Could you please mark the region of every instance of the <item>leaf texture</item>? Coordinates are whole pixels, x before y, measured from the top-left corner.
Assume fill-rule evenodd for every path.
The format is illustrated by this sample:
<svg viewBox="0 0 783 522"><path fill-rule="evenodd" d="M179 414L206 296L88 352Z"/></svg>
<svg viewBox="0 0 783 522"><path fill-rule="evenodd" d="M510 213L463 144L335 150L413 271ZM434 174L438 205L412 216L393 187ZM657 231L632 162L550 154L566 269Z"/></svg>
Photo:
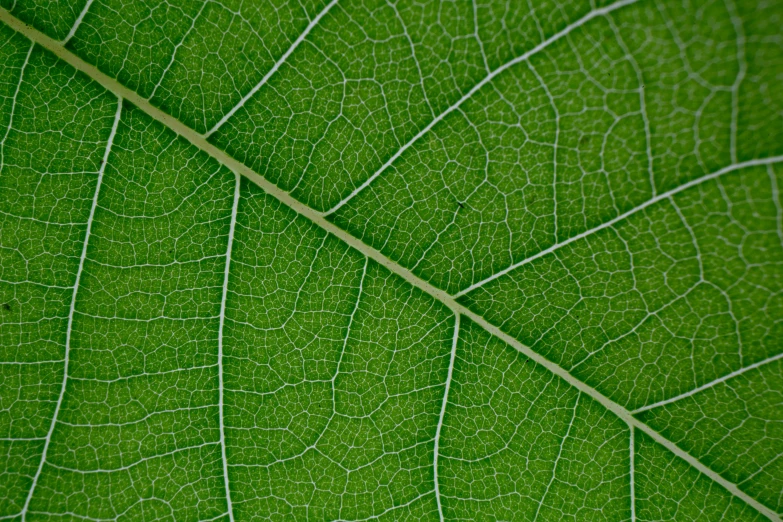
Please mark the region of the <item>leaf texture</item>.
<svg viewBox="0 0 783 522"><path fill-rule="evenodd" d="M783 5L761 0L566 2L250 1L0 0L0 426L0 518L14 520L779 520L783 512L783 129Z"/></svg>

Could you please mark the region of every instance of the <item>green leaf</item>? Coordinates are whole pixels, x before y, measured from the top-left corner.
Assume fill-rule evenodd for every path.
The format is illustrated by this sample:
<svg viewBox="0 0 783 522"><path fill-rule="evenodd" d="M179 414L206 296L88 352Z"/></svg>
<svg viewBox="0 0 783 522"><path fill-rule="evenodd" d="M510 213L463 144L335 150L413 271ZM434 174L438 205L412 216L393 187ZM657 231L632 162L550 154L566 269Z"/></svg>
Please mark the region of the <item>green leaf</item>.
<svg viewBox="0 0 783 522"><path fill-rule="evenodd" d="M27 520L726 520L778 520L783 516L783 153L783 5L762 0L551 2L276 1L0 0L0 519Z"/></svg>

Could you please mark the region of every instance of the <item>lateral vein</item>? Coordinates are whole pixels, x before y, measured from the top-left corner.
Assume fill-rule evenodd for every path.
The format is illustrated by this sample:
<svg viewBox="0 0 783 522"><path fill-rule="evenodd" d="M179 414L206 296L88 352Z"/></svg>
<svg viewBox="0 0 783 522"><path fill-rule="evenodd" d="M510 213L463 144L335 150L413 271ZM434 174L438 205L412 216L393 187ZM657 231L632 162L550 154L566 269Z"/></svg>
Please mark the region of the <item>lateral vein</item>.
<svg viewBox="0 0 783 522"><path fill-rule="evenodd" d="M751 160L730 165L690 181L666 192L661 193L639 205L612 219L563 241L554 244L549 247L506 268L456 293L453 297L458 298L516 269L553 252L569 244L591 235L603 229L608 228L638 212L643 210L654 204L695 186L735 171L755 166L770 165L783 162L783 156L775 156L766 158Z"/></svg>
<svg viewBox="0 0 783 522"><path fill-rule="evenodd" d="M210 129L203 136L208 137L215 132L249 100L275 73L307 36L311 31L339 0L332 0L309 24L305 29L273 66L255 86Z"/></svg>
<svg viewBox="0 0 783 522"><path fill-rule="evenodd" d="M664 400L636 409L631 413L636 414L662 406L673 403L685 398L695 395L700 392L706 390L740 375L746 372L760 367L783 358L783 352L739 369L709 382L696 388L671 398Z"/></svg>
<svg viewBox="0 0 783 522"><path fill-rule="evenodd" d="M460 313L455 313L455 322L450 359L444 391L441 408L435 434L433 463L434 473L434 485L436 501L438 509L439 519L441 522L445 521L441 503L441 497L439 485L438 467L439 453L439 446L442 428L448 401L449 392L452 379L457 347L459 338L460 318Z"/></svg>
<svg viewBox="0 0 783 522"><path fill-rule="evenodd" d="M87 254L88 246L104 173L120 119L123 101L118 95L116 113L99 170L93 198L87 222L87 227L72 294L67 323L64 358L63 376L58 397L52 419L45 440L41 458L21 513L23 522L28 512L30 502L34 493L46 459L52 436L62 404L67 384L72 331L78 290Z"/></svg>
<svg viewBox="0 0 783 522"><path fill-rule="evenodd" d="M219 392L219 431L221 455L225 492L230 522L234 521L233 509L230 492L226 451L224 417L224 392L223 367L223 347L226 307L232 250L235 233L240 192L241 179L238 173L234 173L235 177L235 183L232 208L227 247L219 319L218 346L218 370Z"/></svg>
<svg viewBox="0 0 783 522"><path fill-rule="evenodd" d="M62 42L63 45L67 44L69 40L73 37L81 24L83 20L90 8L94 0L87 0L82 10L75 21L69 32Z"/></svg>
<svg viewBox="0 0 783 522"><path fill-rule="evenodd" d="M1 172L4 165L4 147L13 124L18 95L23 81L24 72L29 62L29 59L36 43L32 41L20 70L20 76L14 94L12 101L8 125L5 132L2 140L0 140L0 170Z"/></svg>
<svg viewBox="0 0 783 522"><path fill-rule="evenodd" d="M405 144L393 155L372 175L364 182L347 196L323 214L329 215L335 212L368 186L392 164L409 148L436 125L452 112L456 110L485 85L490 82L496 77L511 67L528 59L587 23L595 18L605 15L613 11L635 3L640 0L622 0L605 7L593 10L589 13L524 53L507 62L490 73L474 86L455 103L442 112Z"/></svg>

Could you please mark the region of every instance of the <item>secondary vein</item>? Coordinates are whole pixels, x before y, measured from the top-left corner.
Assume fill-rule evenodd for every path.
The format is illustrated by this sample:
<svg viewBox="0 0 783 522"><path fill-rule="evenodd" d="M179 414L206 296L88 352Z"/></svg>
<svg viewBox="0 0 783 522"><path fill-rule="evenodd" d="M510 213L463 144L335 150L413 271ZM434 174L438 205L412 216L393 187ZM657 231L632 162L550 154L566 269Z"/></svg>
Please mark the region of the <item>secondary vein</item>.
<svg viewBox="0 0 783 522"><path fill-rule="evenodd" d="M224 410L223 347L226 307L232 250L235 233L240 192L241 180L238 173L234 173L235 177L235 183L226 257L219 318L218 347L219 404L219 423L221 456L225 491L229 519L233 522L234 518L230 490L225 439Z"/></svg>
<svg viewBox="0 0 783 522"><path fill-rule="evenodd" d="M307 36L311 31L339 0L332 0L309 24L305 29L273 66L255 86L231 109L210 129L203 136L208 137L215 132L249 100L275 73Z"/></svg>
<svg viewBox="0 0 783 522"><path fill-rule="evenodd" d="M450 387L452 380L457 347L459 338L460 318L460 313L455 313L455 322L450 359L440 413L435 435L433 464L434 470L434 487L440 522L444 522L444 517L441 502L441 498L439 486L438 468L439 450L439 445L443 423L447 406Z"/></svg>
<svg viewBox="0 0 783 522"><path fill-rule="evenodd" d="M120 119L123 101L121 97L118 97L116 113L110 134L98 173L98 177L88 218L86 231L72 294L67 323L65 346L63 376L57 401L50 425L46 435L41 458L21 513L22 521L26 519L27 513L46 459L52 436L62 404L66 388L68 375L71 340L78 290L88 250L88 246L104 173Z"/></svg>
<svg viewBox="0 0 783 522"><path fill-rule="evenodd" d="M454 294L454 298L460 297L516 269L553 252L569 244L591 235L599 231L610 227L636 213L662 200L667 199L683 191L729 173L745 168L767 165L783 162L783 156L774 156L772 157L750 160L730 165L690 181L670 190L660 194L602 224L557 243L498 272Z"/></svg>
<svg viewBox="0 0 783 522"><path fill-rule="evenodd" d="M367 187L405 152L409 148L449 114L457 109L485 85L490 82L496 77L511 67L528 59L587 23L595 18L605 15L613 11L635 3L640 0L622 0L608 6L594 10L524 53L505 63L486 76L465 94L455 103L442 112L412 138L400 148L372 175L358 187L323 214L329 215L335 212Z"/></svg>

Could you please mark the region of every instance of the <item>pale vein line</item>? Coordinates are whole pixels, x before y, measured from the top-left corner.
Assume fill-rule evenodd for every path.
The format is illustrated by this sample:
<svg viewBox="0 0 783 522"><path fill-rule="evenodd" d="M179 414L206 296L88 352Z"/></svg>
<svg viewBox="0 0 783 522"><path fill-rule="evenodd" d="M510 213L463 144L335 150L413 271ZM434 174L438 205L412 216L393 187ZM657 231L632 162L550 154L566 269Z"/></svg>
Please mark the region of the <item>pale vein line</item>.
<svg viewBox="0 0 783 522"><path fill-rule="evenodd" d="M62 404L66 388L67 381L71 340L78 290L87 254L90 236L103 177L120 119L122 107L122 98L118 96L116 113L106 147L98 173L98 177L88 218L84 241L72 294L67 323L65 346L63 375L60 391L51 422L45 440L41 458L21 513L22 519L24 521L46 459L52 436Z"/></svg>
<svg viewBox="0 0 783 522"><path fill-rule="evenodd" d="M746 74L747 66L745 56L745 36L742 21L737 12L733 0L725 0L725 4L735 30L736 36L738 71L734 83L731 88L732 104L732 108L730 130L730 153L732 162L737 163L737 153L736 146L739 112L739 90Z"/></svg>
<svg viewBox="0 0 783 522"><path fill-rule="evenodd" d="M657 189L654 178L650 123L646 106L643 73L636 60L630 50L627 46L619 30L613 20L609 17L609 23L616 38L618 43L625 54L637 77L639 99L641 116L643 120L646 144L647 166L649 180L653 197L657 194ZM736 158L732 157L732 163L736 163Z"/></svg>
<svg viewBox="0 0 783 522"><path fill-rule="evenodd" d="M629 449L630 453L630 496L631 518L632 522L636 522L635 495L635 445L634 426L629 425L630 437Z"/></svg>
<svg viewBox="0 0 783 522"><path fill-rule="evenodd" d="M758 368L767 364L783 358L783 352L781 353L747 366L716 379L694 389L671 398L648 405L633 411L632 413L635 414L669 404L694 395L740 375L748 371Z"/></svg>
<svg viewBox="0 0 783 522"><path fill-rule="evenodd" d="M250 99L275 73L307 36L311 31L339 0L332 0L309 24L305 29L273 66L259 82L231 109L210 129L203 136L208 137L214 133Z"/></svg>
<svg viewBox="0 0 783 522"><path fill-rule="evenodd" d="M369 258L365 257L365 261L359 283L356 300L347 325L346 332L341 349L334 375L330 379L332 391L332 401L336 409L335 391L334 388L336 380L339 374L342 363L347 346L354 320L357 313L363 292L363 287L367 272Z"/></svg>
<svg viewBox="0 0 783 522"><path fill-rule="evenodd" d="M91 6L94 0L87 0L86 4L80 13L77 18L66 37L61 41L64 46L75 34L82 22L84 18Z"/></svg>
<svg viewBox="0 0 783 522"><path fill-rule="evenodd" d="M67 50L58 42L18 20L4 9L0 8L0 20L52 52L67 63L91 77L105 88L135 104L148 115L181 136L228 168L245 176L274 198L364 255L376 261L412 285L436 299L456 313L468 317L488 332L508 344L527 357L591 397L628 424L639 429L697 470L761 513L774 522L783 522L779 515L739 489L735 483L730 482L632 415L630 411L572 375L566 370L533 350L471 310L457 302L452 296L421 278L326 219L323 214L301 203L285 191L208 141L203 136L168 114L155 107L139 95Z"/></svg>
<svg viewBox="0 0 783 522"><path fill-rule="evenodd" d="M690 181L666 192L661 193L628 211L610 220L561 242L555 244L484 279L456 293L453 297L457 298L464 295L477 288L537 259L547 255L569 244L591 235L599 231L610 227L636 213L690 188L734 171L755 166L768 165L783 162L783 156L775 156L767 158L756 159L730 165L713 172Z"/></svg>
<svg viewBox="0 0 783 522"><path fill-rule="evenodd" d="M577 396L575 402L572 412L571 418L566 432L560 443L558 453L555 460L550 480L541 499L538 504L533 520L535 522L538 518L542 506L547 496L556 477L557 469L559 463L561 459L563 447L564 447L567 440L570 435L570 431L576 420L576 413L581 395L581 393L577 392Z"/></svg>
<svg viewBox="0 0 783 522"><path fill-rule="evenodd" d="M780 194L774 169L772 165L768 165L767 170L770 180L772 199L773 199L776 210L777 233L780 240L781 247L783 247L783 208L781 207Z"/></svg>
<svg viewBox="0 0 783 522"><path fill-rule="evenodd" d="M319 434L314 443L309 446L305 451L315 449L321 438L326 432L330 426L336 414L337 410L336 392L335 388L337 378L340 374L346 350L357 311L358 311L364 289L363 288L367 273L367 269L369 264L369 258L365 256L365 261L360 279L355 303L350 315L346 329L346 333L342 344L340 353L334 373L329 381L331 389L333 411L322 432ZM300 455L304 455L303 451Z"/></svg>
<svg viewBox="0 0 783 522"><path fill-rule="evenodd" d="M4 152L5 142L6 142L13 124L18 95L23 81L24 72L29 62L32 51L35 46L35 42L32 41L20 71L20 75L12 101L9 122L3 137L2 141L0 141L0 170L1 172L4 165Z"/></svg>
<svg viewBox="0 0 783 522"><path fill-rule="evenodd" d="M431 116L435 116L431 103L427 94L427 90L424 83L425 79L424 75L421 69L420 63L416 55L416 49L407 27L397 8L397 5L389 0L386 0L386 4L394 11L396 17L400 24L405 38L408 43L413 60L416 66L419 80L419 85Z"/></svg>
<svg viewBox="0 0 783 522"><path fill-rule="evenodd" d="M484 65L484 67L487 73L491 72L490 66L489 66L486 53L484 49L484 45L479 33L478 12L477 0L472 0L473 14L473 22L474 30L473 37L479 45L480 52Z"/></svg>
<svg viewBox="0 0 783 522"><path fill-rule="evenodd" d="M218 349L219 402L219 416L220 444L223 469L224 484L229 518L232 522L234 521L233 509L230 492L225 440L223 362L223 346L227 296L233 243L234 239L240 193L240 177L239 173L235 173L235 183L226 257L219 318Z"/></svg>
<svg viewBox="0 0 783 522"><path fill-rule="evenodd" d="M154 86L148 99L154 98L158 88L161 86L166 75L175 61L177 53L195 27L195 26L203 11L209 2L209 0L205 0L199 10L193 18L190 26L179 41L174 47L169 62L162 72L155 86Z"/></svg>
<svg viewBox="0 0 783 522"><path fill-rule="evenodd" d="M528 66L542 87L549 101L555 115L555 135L553 145L553 198L552 196L553 205L554 229L553 236L556 241L558 237L557 192L558 176L558 172L557 167L558 163L557 158L559 144L560 124L560 115L554 99L547 85L532 64L528 61Z"/></svg>
<svg viewBox="0 0 783 522"><path fill-rule="evenodd" d="M452 381L453 371L455 359L459 336L460 320L460 313L455 313L455 322L450 359L444 393L435 436L433 464L434 472L434 482L435 494L440 522L444 521L439 485L438 468L439 445L443 422L447 408L450 385Z"/></svg>
<svg viewBox="0 0 783 522"><path fill-rule="evenodd" d="M521 55L507 62L487 75L456 102L442 112L416 135L398 150L371 176L363 183L330 209L323 213L327 216L335 212L368 186L392 164L409 148L436 125L452 112L457 109L485 85L490 82L501 73L513 66L528 59L582 26L593 19L605 15L625 6L633 4L640 0L622 0L609 6L594 10L578 20Z"/></svg>

